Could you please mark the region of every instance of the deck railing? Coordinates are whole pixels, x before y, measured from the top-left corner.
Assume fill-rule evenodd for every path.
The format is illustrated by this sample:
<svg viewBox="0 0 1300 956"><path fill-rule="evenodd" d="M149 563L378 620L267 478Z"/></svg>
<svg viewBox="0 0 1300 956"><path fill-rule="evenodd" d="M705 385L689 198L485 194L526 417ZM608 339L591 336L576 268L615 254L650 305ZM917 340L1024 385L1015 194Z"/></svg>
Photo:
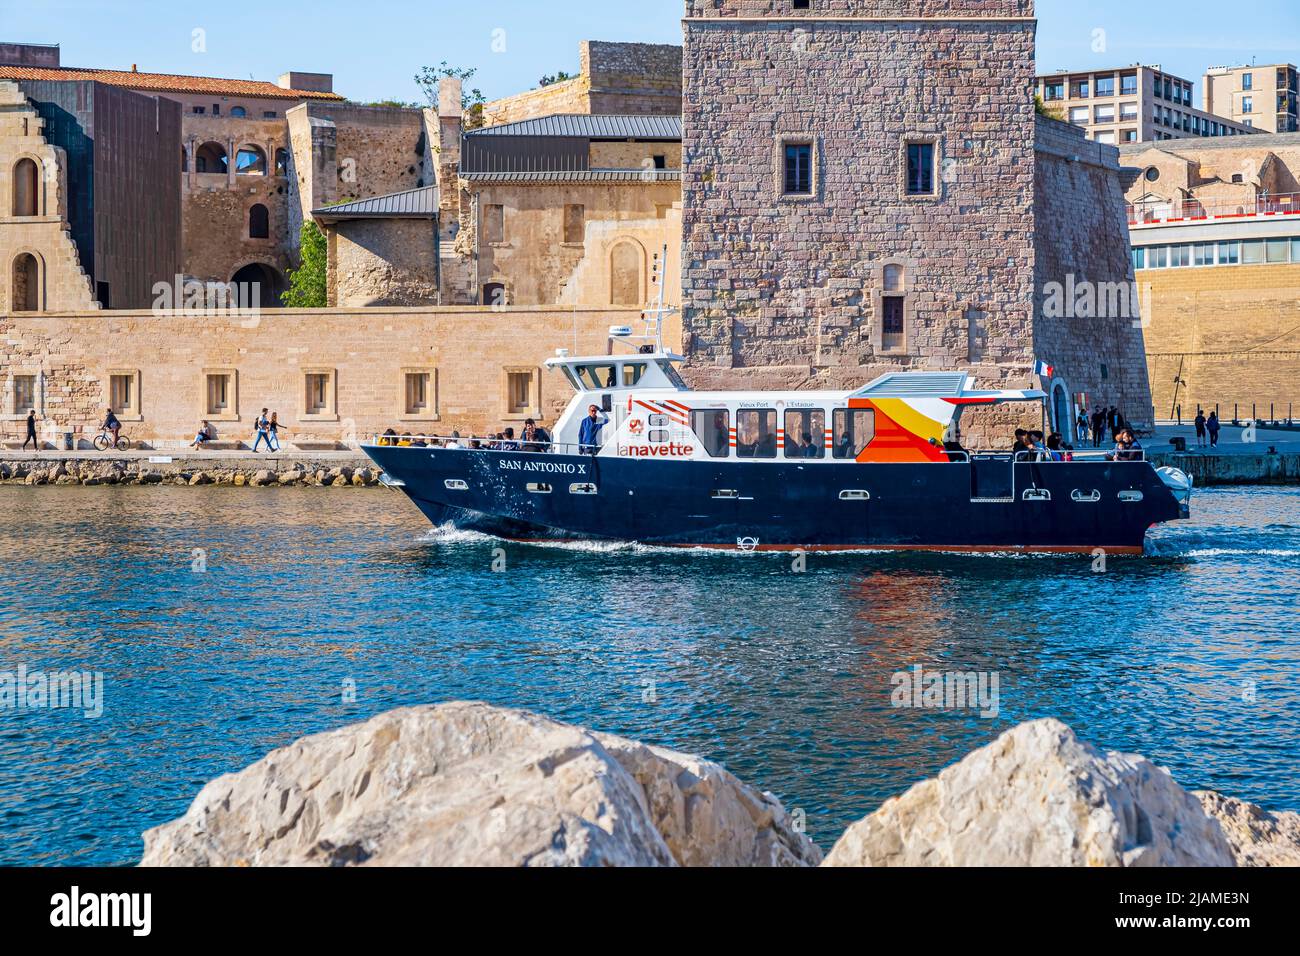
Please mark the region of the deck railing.
<svg viewBox="0 0 1300 956"><path fill-rule="evenodd" d="M1133 226L1251 217L1300 215L1300 193L1268 194L1245 200L1215 199L1181 199L1164 202L1130 204L1126 206L1129 224Z"/></svg>

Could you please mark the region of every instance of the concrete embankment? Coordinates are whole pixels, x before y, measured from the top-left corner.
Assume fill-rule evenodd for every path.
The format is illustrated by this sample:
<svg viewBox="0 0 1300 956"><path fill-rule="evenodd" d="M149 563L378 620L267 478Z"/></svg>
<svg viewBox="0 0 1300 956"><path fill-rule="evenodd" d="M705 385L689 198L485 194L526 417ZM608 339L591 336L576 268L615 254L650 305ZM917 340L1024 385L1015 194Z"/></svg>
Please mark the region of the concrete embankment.
<svg viewBox="0 0 1300 956"><path fill-rule="evenodd" d="M301 453L256 456L249 453L171 454L155 452L143 453L47 452L28 455L10 455L0 459L0 483L34 485L206 485L252 487L303 485L330 487L378 487L381 472L365 456L350 452Z"/></svg>
<svg viewBox="0 0 1300 956"><path fill-rule="evenodd" d="M1179 469L1192 476L1198 487L1222 485L1293 485L1300 484L1300 453L1250 454L1240 453L1214 454L1158 452L1148 455L1156 467L1171 466Z"/></svg>

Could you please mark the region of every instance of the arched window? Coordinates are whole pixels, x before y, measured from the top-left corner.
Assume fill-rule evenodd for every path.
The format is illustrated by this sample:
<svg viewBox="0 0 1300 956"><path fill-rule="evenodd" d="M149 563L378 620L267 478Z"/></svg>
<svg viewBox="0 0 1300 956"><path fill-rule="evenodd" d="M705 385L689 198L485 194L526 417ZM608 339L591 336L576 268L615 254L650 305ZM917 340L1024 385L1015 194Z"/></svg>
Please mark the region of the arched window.
<svg viewBox="0 0 1300 956"><path fill-rule="evenodd" d="M258 146L247 145L240 148L237 153L236 164L236 173L243 175L266 175L267 170L266 163L266 156Z"/></svg>
<svg viewBox="0 0 1300 956"><path fill-rule="evenodd" d="M196 173L227 173L228 158L225 150L220 144L213 142L208 142L201 145L196 152Z"/></svg>
<svg viewBox="0 0 1300 956"><path fill-rule="evenodd" d="M249 210L249 238L269 238L269 210L264 204L254 204Z"/></svg>
<svg viewBox="0 0 1300 956"><path fill-rule="evenodd" d="M905 292L905 271L903 266L894 264L884 266L883 277L883 287L885 292Z"/></svg>
<svg viewBox="0 0 1300 956"><path fill-rule="evenodd" d="M287 150L283 148L278 148L275 152L275 176L286 176L288 172L289 155Z"/></svg>
<svg viewBox="0 0 1300 956"><path fill-rule="evenodd" d="M16 163L13 172L12 216L39 216L39 195L40 173L37 163L32 158L23 158Z"/></svg>
<svg viewBox="0 0 1300 956"><path fill-rule="evenodd" d="M245 107L235 106L230 109L230 117L244 117L247 115Z"/></svg>
<svg viewBox="0 0 1300 956"><path fill-rule="evenodd" d="M636 243L625 241L617 244L611 254L611 271L610 275L611 295L611 304L618 306L637 306L643 303L641 288L643 257Z"/></svg>
<svg viewBox="0 0 1300 956"><path fill-rule="evenodd" d="M31 253L21 253L13 260L11 278L11 309L15 312L23 312L40 311L41 305L39 263Z"/></svg>

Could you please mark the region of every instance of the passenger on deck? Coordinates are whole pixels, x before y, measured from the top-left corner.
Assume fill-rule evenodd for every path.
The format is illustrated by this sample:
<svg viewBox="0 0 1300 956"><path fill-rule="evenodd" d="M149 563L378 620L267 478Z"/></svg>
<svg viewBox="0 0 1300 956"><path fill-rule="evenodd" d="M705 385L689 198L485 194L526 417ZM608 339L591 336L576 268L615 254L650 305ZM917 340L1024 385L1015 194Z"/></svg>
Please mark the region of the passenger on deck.
<svg viewBox="0 0 1300 956"><path fill-rule="evenodd" d="M579 453L586 455L595 455L599 449L601 428L608 423L608 417L602 414L595 404L589 406L588 416L582 420L579 431Z"/></svg>
<svg viewBox="0 0 1300 956"><path fill-rule="evenodd" d="M1031 449L1028 442L1029 432L1023 429L1015 429L1015 441L1012 447L1013 458L1017 460L1022 460L1019 455L1023 452L1027 452Z"/></svg>
<svg viewBox="0 0 1300 956"><path fill-rule="evenodd" d="M395 446L397 443L397 435L394 429L388 428L378 440L378 445L383 446Z"/></svg>
<svg viewBox="0 0 1300 956"><path fill-rule="evenodd" d="M506 451L517 451L521 450L521 445L515 438L515 434L513 428L506 428L502 435L501 450Z"/></svg>
<svg viewBox="0 0 1300 956"><path fill-rule="evenodd" d="M525 421L524 429L521 436L523 450L535 452L546 452L550 450L551 439L546 430L536 425L535 420L530 418Z"/></svg>
<svg viewBox="0 0 1300 956"><path fill-rule="evenodd" d="M1031 461L1040 461L1046 459L1046 451L1044 445L1044 437L1043 432L1035 430L1028 432L1025 440L1029 454L1025 459Z"/></svg>
<svg viewBox="0 0 1300 956"><path fill-rule="evenodd" d="M1117 436L1117 443L1114 451L1106 457L1110 460L1119 461L1143 461L1144 453L1132 430L1127 427L1122 427Z"/></svg>
<svg viewBox="0 0 1300 956"><path fill-rule="evenodd" d="M1047 439L1046 444L1045 459L1059 462L1068 460L1061 434L1053 432Z"/></svg>

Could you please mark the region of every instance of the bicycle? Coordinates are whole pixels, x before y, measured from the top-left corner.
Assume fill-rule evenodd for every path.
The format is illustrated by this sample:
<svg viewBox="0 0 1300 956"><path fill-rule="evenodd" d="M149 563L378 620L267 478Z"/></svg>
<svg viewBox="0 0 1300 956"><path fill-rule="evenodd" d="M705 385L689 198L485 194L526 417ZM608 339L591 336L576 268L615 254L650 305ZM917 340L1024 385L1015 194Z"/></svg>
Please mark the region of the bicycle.
<svg viewBox="0 0 1300 956"><path fill-rule="evenodd" d="M119 451L126 451L130 449L131 443L129 439L120 433L114 446L111 433L108 429L102 429L100 434L94 438L93 443L96 450L103 451L107 450L111 447L115 447Z"/></svg>

